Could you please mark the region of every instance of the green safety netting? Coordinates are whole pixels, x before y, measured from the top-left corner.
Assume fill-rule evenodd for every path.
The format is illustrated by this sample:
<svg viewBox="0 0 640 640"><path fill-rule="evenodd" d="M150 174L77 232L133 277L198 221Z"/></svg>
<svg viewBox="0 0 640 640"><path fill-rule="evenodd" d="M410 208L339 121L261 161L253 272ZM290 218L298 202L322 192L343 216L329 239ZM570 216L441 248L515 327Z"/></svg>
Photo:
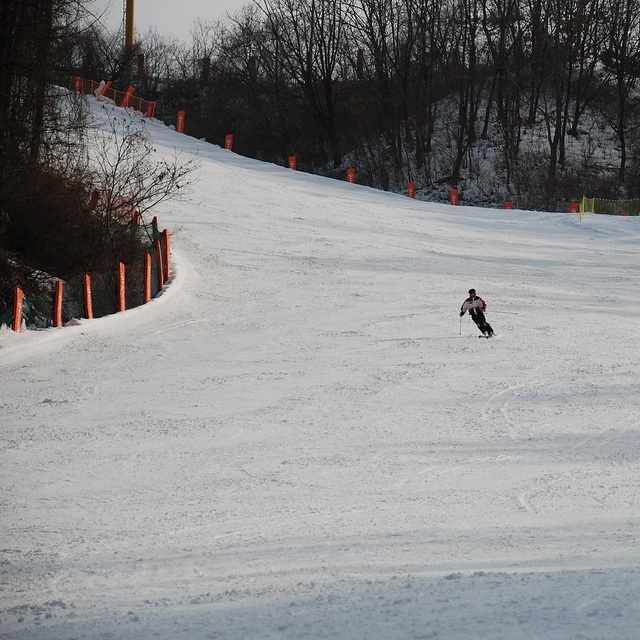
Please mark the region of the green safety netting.
<svg viewBox="0 0 640 640"><path fill-rule="evenodd" d="M596 198L588 198L584 195L580 205L581 220L584 214L588 213L609 215L636 216L640 216L640 199L617 200Z"/></svg>

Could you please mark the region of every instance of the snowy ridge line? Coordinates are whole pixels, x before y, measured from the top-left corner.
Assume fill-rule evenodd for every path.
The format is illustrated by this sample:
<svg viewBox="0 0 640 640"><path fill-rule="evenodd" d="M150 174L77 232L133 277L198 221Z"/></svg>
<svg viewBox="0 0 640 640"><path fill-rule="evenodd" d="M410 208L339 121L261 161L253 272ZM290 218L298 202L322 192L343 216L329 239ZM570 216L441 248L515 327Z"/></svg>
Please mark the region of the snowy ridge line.
<svg viewBox="0 0 640 640"><path fill-rule="evenodd" d="M130 91L124 92L116 90L111 86L111 81L105 82L103 81L99 82L77 76L70 80L70 89L86 96L90 96L100 101L111 101L111 103L124 109L131 109L144 118L153 118L155 114L155 102L136 96Z"/></svg>

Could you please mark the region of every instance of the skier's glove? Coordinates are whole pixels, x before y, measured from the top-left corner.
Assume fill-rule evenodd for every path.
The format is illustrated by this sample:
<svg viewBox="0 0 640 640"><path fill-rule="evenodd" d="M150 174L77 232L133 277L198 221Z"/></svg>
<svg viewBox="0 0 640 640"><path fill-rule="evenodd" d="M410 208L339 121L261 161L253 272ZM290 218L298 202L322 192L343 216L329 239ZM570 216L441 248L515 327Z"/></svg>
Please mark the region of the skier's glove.
<svg viewBox="0 0 640 640"><path fill-rule="evenodd" d="M461 311L459 315L461 316L459 317L463 317L465 313L464 311Z"/></svg>

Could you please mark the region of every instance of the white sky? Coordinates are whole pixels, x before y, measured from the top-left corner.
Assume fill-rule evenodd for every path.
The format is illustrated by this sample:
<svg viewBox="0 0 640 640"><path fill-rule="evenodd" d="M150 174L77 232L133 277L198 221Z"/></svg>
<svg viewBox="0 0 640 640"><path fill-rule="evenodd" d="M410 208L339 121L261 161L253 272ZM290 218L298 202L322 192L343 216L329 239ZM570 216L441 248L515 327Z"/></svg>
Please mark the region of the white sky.
<svg viewBox="0 0 640 640"><path fill-rule="evenodd" d="M206 20L224 19L227 13L232 14L238 11L244 6L251 3L251 0L182 0L171 2L167 0L135 0L135 27L138 32L143 33L151 26L155 26L161 35L173 35L184 41L190 40L190 31L194 20L200 17ZM104 22L107 27L115 30L121 23L124 10L124 0L94 0L94 7L96 14L106 10Z"/></svg>

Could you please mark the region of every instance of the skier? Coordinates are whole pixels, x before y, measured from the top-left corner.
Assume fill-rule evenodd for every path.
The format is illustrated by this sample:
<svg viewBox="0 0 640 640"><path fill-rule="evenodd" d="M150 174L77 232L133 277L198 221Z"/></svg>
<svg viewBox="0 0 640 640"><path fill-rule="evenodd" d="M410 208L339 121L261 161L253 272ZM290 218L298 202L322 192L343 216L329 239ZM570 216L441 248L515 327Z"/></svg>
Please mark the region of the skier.
<svg viewBox="0 0 640 640"><path fill-rule="evenodd" d="M484 313L487 307L486 302L480 297L476 295L475 289L469 289L469 296L462 304L460 312L461 319L465 314L468 311L478 328L487 338L495 336L492 328L485 318Z"/></svg>

